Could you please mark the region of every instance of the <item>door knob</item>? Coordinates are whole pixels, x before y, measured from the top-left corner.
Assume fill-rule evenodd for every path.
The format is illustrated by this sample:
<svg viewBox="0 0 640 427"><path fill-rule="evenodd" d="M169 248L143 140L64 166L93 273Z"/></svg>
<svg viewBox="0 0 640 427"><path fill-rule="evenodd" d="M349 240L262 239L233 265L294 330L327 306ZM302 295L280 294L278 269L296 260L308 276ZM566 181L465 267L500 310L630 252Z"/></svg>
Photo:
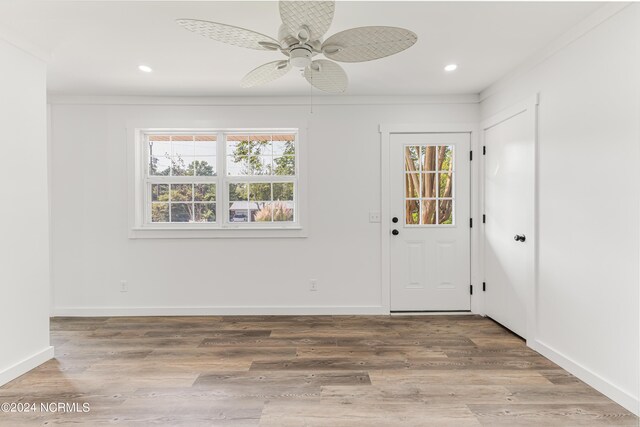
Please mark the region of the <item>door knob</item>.
<svg viewBox="0 0 640 427"><path fill-rule="evenodd" d="M526 238L526 236L524 235L515 235L514 238L515 241L524 242L525 242Z"/></svg>
<svg viewBox="0 0 640 427"><path fill-rule="evenodd" d="M392 220L393 223L397 223L398 222L398 218L397 217L393 217Z"/></svg>
<svg viewBox="0 0 640 427"><path fill-rule="evenodd" d="M397 229L393 229L395 230L392 230L392 235L396 236L397 234L398 236L399 232Z"/></svg>

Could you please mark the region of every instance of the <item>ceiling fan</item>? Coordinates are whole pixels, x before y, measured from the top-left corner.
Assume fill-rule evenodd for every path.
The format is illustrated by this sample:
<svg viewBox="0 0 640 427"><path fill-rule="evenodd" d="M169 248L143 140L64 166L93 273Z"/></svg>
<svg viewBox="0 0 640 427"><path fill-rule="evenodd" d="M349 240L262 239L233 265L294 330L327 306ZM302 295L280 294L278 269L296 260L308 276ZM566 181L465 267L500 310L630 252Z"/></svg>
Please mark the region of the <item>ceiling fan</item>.
<svg viewBox="0 0 640 427"><path fill-rule="evenodd" d="M346 91L348 79L344 69L336 63L327 59L312 59L317 55L321 54L330 59L342 62L364 62L392 55L411 47L417 40L417 35L409 30L397 27L373 26L354 28L337 33L323 41L322 38L330 27L335 12L335 1L279 1L279 9L282 22L278 34L278 40L250 30L221 23L192 19L179 19L175 21L187 30L218 41L241 47L262 50L279 51L289 58L266 63L256 68L247 74L241 81L241 87L252 87L262 85L283 76L293 67L302 68L304 76L311 85L326 92L339 93Z"/></svg>

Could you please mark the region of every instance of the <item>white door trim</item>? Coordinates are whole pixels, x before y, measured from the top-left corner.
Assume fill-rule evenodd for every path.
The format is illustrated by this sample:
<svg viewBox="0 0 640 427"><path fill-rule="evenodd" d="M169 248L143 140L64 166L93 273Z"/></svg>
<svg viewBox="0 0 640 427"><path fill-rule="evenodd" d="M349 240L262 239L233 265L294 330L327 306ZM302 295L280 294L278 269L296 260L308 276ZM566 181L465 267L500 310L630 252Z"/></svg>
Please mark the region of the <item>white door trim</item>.
<svg viewBox="0 0 640 427"><path fill-rule="evenodd" d="M391 214L390 209L390 135L398 133L470 133L471 139L471 149L474 155L470 168L471 185L470 189L471 197L471 214L474 219L474 226L471 230L470 242L471 250L471 280L474 291L471 297L471 313L478 313L481 308L478 304L478 291L482 289L478 284L481 277L479 270L481 258L478 257L478 245L479 217L480 207L478 194L479 168L475 166L479 157L479 127L477 123L444 123L442 124L380 124L379 129L381 136L381 265L381 305L384 312L390 313L390 293L391 289L390 264L391 260L390 253Z"/></svg>
<svg viewBox="0 0 640 427"><path fill-rule="evenodd" d="M533 204L534 208L533 219L533 259L531 275L532 281L529 297L526 301L527 343L530 347L535 340L537 333L538 282L539 238L538 215L539 206L538 157L537 108L539 104L539 95L535 94L525 100L505 109L482 121L480 128L480 142L483 147L485 143L485 131L519 114L531 112L531 120L530 124L534 137L534 163L533 167L534 197ZM484 155L482 160L479 164L479 191L481 202L481 213L485 212L485 183L484 178L485 160ZM479 237L478 241L482 243L479 248L478 257L482 277L484 278L484 247L485 237L484 226L477 229ZM478 295L479 314L485 314L484 295Z"/></svg>

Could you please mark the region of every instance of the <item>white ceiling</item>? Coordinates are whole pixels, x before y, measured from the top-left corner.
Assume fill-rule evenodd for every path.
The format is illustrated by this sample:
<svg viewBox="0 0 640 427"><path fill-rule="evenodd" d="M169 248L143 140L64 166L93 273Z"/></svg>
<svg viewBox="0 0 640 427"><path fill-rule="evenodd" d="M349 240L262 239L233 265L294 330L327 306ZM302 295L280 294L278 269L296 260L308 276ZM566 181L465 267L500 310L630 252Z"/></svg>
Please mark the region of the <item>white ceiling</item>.
<svg viewBox="0 0 640 427"><path fill-rule="evenodd" d="M261 88L243 89L238 85L242 76L258 65L284 57L278 52L249 50L223 44L186 31L174 23L175 18L191 18L215 21L248 28L275 37L280 23L277 2L267 1L254 2L56 1L0 1L0 27L52 54L48 79L51 94L90 95L226 96L305 95L311 90L304 79L295 71ZM429 95L478 93L597 10L603 3L587 2L401 2L342 1L337 3L335 17L327 36L351 27L381 25L406 27L418 34L418 42L411 48L394 56L370 62L343 64L350 81L347 95ZM152 74L145 74L137 70L138 64L149 64L154 70ZM445 73L442 68L449 63L460 64L455 73Z"/></svg>

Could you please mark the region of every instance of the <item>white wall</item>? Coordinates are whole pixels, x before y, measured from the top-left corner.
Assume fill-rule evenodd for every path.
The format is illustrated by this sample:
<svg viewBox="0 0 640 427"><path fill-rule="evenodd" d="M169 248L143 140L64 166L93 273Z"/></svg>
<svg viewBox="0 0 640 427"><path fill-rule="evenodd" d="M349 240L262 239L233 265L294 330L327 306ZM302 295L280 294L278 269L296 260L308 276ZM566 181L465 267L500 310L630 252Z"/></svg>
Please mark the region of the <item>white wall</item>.
<svg viewBox="0 0 640 427"><path fill-rule="evenodd" d="M0 39L0 117L2 165L0 172L0 307L0 386L53 356L53 348L49 346L49 250L46 119L46 72L45 63Z"/></svg>
<svg viewBox="0 0 640 427"><path fill-rule="evenodd" d="M99 105L52 103L52 195L54 310L55 314L82 314L279 313L381 313L380 224L368 222L368 212L380 210L380 137L378 126L382 123L418 123L477 122L479 107L473 99L467 103L375 105L335 105L314 105L311 115L309 105L220 106L168 105L108 105L113 99L97 99ZM281 239L128 239L127 206L127 126L297 127L308 122L307 140L309 209L307 238ZM309 279L318 279L319 292L309 292ZM120 293L120 280L128 280L130 292Z"/></svg>
<svg viewBox="0 0 640 427"><path fill-rule="evenodd" d="M640 382L639 277L640 115L640 5L634 4L613 16L524 75L498 84L487 92L490 96L481 103L481 115L485 118L538 92L540 96L538 131L539 249L537 332L529 344L595 387L637 413Z"/></svg>

